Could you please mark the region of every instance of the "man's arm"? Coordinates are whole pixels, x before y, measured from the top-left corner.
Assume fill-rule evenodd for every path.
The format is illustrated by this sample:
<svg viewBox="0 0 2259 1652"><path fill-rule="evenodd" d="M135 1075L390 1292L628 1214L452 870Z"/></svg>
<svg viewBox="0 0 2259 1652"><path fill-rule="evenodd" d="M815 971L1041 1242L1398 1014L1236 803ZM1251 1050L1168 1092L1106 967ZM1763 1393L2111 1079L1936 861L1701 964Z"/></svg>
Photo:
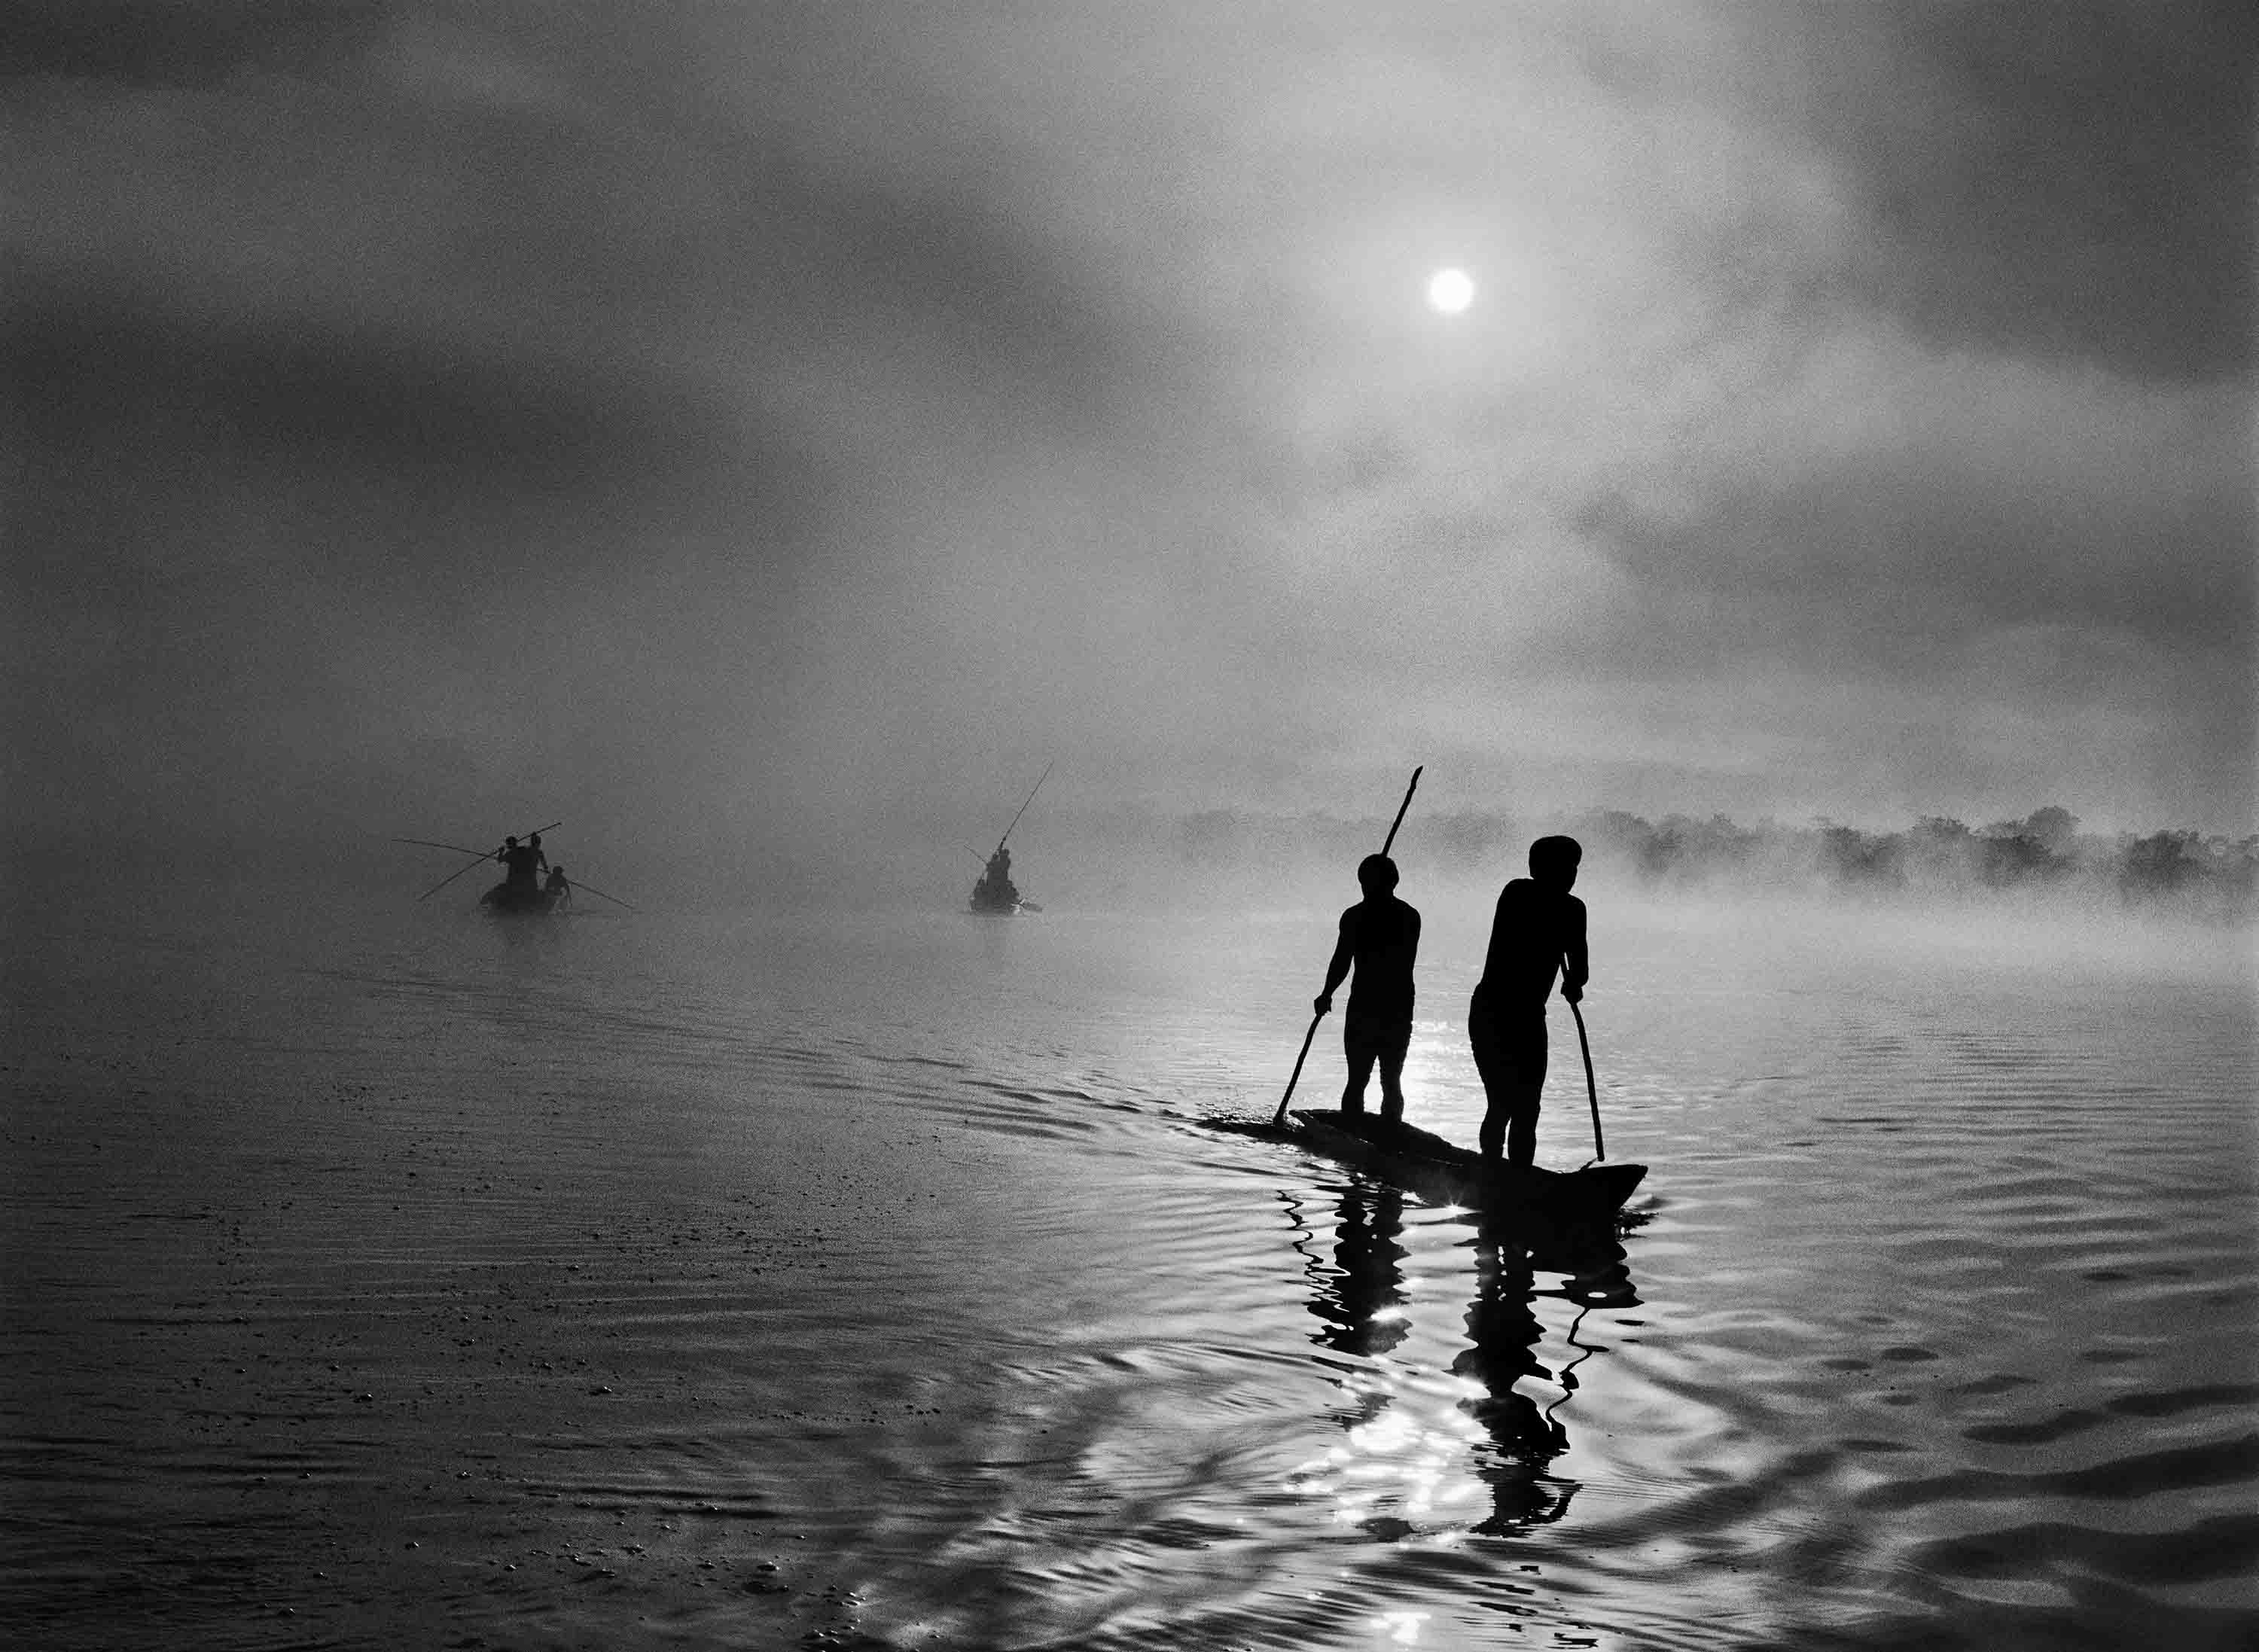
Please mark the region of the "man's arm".
<svg viewBox="0 0 2259 1652"><path fill-rule="evenodd" d="M1337 946L1329 964L1323 991L1314 1001L1314 1012L1321 1016L1330 1009L1332 994L1350 973L1354 955L1351 914L1345 912L1342 917Z"/></svg>
<svg viewBox="0 0 2259 1652"><path fill-rule="evenodd" d="M1580 1001L1584 987L1589 978L1589 960L1586 938L1586 913L1583 903L1573 897L1568 897L1569 910L1561 995L1572 1005Z"/></svg>

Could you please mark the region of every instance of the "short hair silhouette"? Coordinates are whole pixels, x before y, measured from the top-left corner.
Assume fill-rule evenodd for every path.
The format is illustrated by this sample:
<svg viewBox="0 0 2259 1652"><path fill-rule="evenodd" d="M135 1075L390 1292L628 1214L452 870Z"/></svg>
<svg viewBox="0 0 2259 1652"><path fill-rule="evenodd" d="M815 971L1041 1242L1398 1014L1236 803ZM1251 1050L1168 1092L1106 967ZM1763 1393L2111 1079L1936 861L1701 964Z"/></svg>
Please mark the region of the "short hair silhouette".
<svg viewBox="0 0 2259 1652"><path fill-rule="evenodd" d="M1531 844L1529 852L1529 865L1533 877L1542 877L1551 872L1567 872L1575 870L1581 862L1581 845L1572 837L1557 835L1540 837Z"/></svg>
<svg viewBox="0 0 2259 1652"><path fill-rule="evenodd" d="M1358 865L1357 876L1361 887L1369 894L1382 894L1393 890L1399 882L1399 873L1395 864L1386 856L1376 853L1366 857Z"/></svg>

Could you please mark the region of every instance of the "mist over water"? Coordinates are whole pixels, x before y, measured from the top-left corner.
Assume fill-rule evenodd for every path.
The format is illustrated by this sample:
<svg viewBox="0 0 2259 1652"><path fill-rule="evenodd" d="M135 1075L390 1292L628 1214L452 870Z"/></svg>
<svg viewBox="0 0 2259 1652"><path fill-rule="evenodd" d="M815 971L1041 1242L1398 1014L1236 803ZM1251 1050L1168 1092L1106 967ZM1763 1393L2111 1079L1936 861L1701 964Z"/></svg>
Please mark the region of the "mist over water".
<svg viewBox="0 0 2259 1652"><path fill-rule="evenodd" d="M2240 1647L2255 1601L2254 794L2250 7L2215 0L1863 6L1091 4L14 0L0 30L0 1641L31 1647L1187 1648ZM1415 1121L1466 1142L1482 1109L1464 1021L1493 900L1540 831L1581 837L1595 973L1586 1006L1610 1155L1650 1167L1621 1232L1564 1234L1431 1204L1229 1123L1269 1117L1346 906L1415 763L1427 778L1395 853L1426 922L1406 1081ZM511 925L479 914L488 846L545 822L580 893L567 917ZM1573 1165L1595 1146L1557 1016L1540 1160ZM977 922L961 909L1023 795L1058 765L1010 842L1027 916ZM1322 1106L1341 1081L1340 1021L1317 1036L1299 1095Z"/></svg>
<svg viewBox="0 0 2259 1652"><path fill-rule="evenodd" d="M2254 1007L2246 949L2218 930L2111 932L2040 918L2021 928L1807 904L1643 902L1595 879L1589 1022L1611 1157L1651 1167L1615 1244L1564 1255L1285 1148L1202 1128L1273 1107L1330 943L1334 903L982 921L947 910L797 916L664 911L525 929L424 907L317 924L289 905L151 908L39 936L42 967L11 981L7 1064L4 1618L40 1645L495 1642L970 1648L1437 1645L1775 1646L2234 1645L2253 1605ZM1407 880L1429 918L1407 1089L1413 1119L1467 1141L1482 1108L1463 1026L1487 913ZM1557 1023L1539 1159L1565 1168L1591 1156L1570 1030ZM1342 1071L1329 1022L1301 1084L1322 1106Z"/></svg>

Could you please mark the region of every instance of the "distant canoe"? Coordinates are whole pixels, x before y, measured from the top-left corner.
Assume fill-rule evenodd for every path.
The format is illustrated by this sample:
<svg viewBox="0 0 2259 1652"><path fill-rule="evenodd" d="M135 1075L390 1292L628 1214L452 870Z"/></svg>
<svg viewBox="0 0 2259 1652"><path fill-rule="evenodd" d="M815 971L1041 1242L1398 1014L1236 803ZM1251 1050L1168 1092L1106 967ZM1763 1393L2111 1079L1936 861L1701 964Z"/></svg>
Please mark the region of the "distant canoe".
<svg viewBox="0 0 2259 1652"><path fill-rule="evenodd" d="M1602 1163L1566 1173L1534 1167L1519 1169L1485 1161L1479 1154L1415 1126L1385 1121L1373 1114L1345 1114L1336 1109L1296 1109L1289 1115L1296 1126L1294 1139L1307 1147L1426 1197L1487 1211L1529 1208L1558 1221L1611 1215L1628 1200L1645 1174L1644 1164Z"/></svg>

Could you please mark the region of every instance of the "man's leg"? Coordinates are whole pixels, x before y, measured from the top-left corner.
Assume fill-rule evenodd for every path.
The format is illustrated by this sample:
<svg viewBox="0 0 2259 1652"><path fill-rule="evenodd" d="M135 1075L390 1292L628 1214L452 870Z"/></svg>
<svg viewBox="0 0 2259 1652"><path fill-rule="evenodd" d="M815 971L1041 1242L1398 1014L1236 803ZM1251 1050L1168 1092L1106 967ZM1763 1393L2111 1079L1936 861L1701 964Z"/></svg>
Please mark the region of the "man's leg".
<svg viewBox="0 0 2259 1652"><path fill-rule="evenodd" d="M1340 1109L1346 1114L1363 1114L1365 1092L1379 1051L1376 1044L1358 1024L1345 1019L1343 1025L1343 1046L1348 1077Z"/></svg>
<svg viewBox="0 0 2259 1652"><path fill-rule="evenodd" d="M1514 1073L1509 1105L1509 1127L1506 1144L1506 1158L1510 1164L1525 1168L1533 1165L1539 1113L1548 1053L1543 1016L1516 1029L1509 1056Z"/></svg>
<svg viewBox="0 0 2259 1652"><path fill-rule="evenodd" d="M1508 1106L1505 1157L1507 1164L1518 1168L1528 1168L1533 1164L1542 1086L1516 1083Z"/></svg>
<svg viewBox="0 0 2259 1652"><path fill-rule="evenodd" d="M1486 1015L1470 1014L1469 1031L1473 1057L1485 1091L1486 1108L1479 1133L1479 1146L1483 1157L1494 1160L1501 1158L1510 1106L1512 1077L1493 1022Z"/></svg>
<svg viewBox="0 0 2259 1652"><path fill-rule="evenodd" d="M1400 1029L1393 1029L1380 1048L1379 1060L1382 1095L1381 1115L1386 1121L1401 1121L1404 1108L1401 1076L1408 1050L1410 1027L1407 1022Z"/></svg>

